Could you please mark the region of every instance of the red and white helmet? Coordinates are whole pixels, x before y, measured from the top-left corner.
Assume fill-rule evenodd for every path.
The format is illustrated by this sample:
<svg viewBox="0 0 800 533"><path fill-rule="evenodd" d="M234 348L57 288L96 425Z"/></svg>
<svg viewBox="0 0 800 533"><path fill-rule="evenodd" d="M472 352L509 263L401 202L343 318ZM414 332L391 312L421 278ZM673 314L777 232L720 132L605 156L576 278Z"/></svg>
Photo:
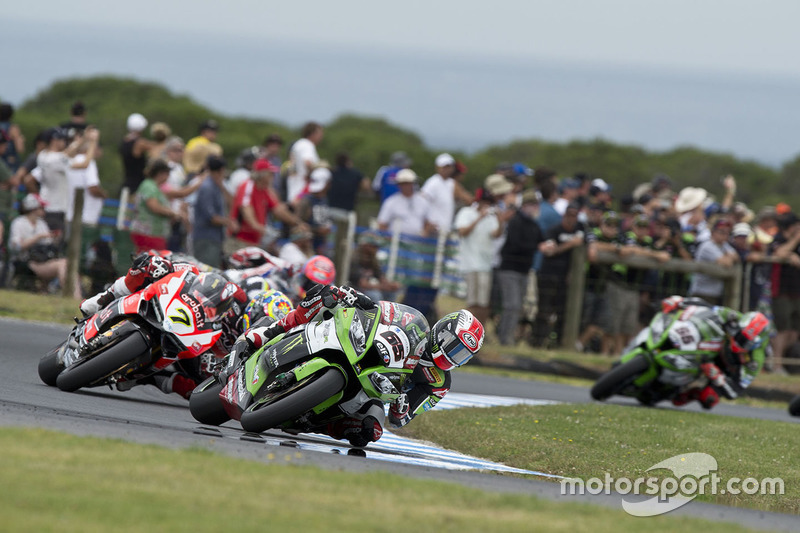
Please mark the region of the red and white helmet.
<svg viewBox="0 0 800 533"><path fill-rule="evenodd" d="M463 365L479 351L484 341L484 328L480 321L470 312L466 310L462 310L447 315L435 323L430 332L430 351L434 364L441 369L447 371Z"/></svg>
<svg viewBox="0 0 800 533"><path fill-rule="evenodd" d="M229 268L238 270L256 267L271 262L271 256L267 252L260 248L255 246L250 246L238 250L229 256L228 261Z"/></svg>
<svg viewBox="0 0 800 533"><path fill-rule="evenodd" d="M334 263L327 257L320 255L315 255L308 260L303 266L300 274L305 278L301 284L302 288L306 290L317 284L329 285L335 282L336 271Z"/></svg>

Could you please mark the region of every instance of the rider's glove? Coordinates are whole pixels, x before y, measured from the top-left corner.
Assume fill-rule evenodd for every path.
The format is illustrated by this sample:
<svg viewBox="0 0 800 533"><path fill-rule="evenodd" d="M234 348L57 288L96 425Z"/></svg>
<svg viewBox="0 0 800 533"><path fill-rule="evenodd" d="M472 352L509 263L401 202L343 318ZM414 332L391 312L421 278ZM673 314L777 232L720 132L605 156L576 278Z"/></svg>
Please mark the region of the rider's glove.
<svg viewBox="0 0 800 533"><path fill-rule="evenodd" d="M335 293L338 300L343 302L349 307L355 306L358 301L358 292L353 288L344 286L340 287L331 286L332 291Z"/></svg>
<svg viewBox="0 0 800 533"><path fill-rule="evenodd" d="M712 363L703 363L700 366L702 372L708 379L712 387L724 395L727 399L736 399L738 396L737 392L732 388L725 374L720 371L719 367Z"/></svg>
<svg viewBox="0 0 800 533"><path fill-rule="evenodd" d="M389 406L389 421L392 426L397 427L401 427L410 421L410 405L406 394L402 394Z"/></svg>

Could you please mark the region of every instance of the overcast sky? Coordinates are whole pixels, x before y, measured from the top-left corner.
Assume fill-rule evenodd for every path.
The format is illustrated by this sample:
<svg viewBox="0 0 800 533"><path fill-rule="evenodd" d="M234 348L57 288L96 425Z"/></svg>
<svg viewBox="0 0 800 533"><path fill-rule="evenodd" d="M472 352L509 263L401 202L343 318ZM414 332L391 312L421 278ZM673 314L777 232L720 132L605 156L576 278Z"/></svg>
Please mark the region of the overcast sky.
<svg viewBox="0 0 800 533"><path fill-rule="evenodd" d="M495 0L487 3L468 0L409 0L398 2L309 0L284 2L257 0L137 0L117 3L106 0L39 0L35 2L5 2L3 18L41 22L112 25L135 33L136 28L162 29L166 32L191 31L207 33L209 40L227 35L264 40L353 45L448 53L467 56L488 56L638 67L734 72L800 79L800 30L800 2L793 0L558 0Z"/></svg>

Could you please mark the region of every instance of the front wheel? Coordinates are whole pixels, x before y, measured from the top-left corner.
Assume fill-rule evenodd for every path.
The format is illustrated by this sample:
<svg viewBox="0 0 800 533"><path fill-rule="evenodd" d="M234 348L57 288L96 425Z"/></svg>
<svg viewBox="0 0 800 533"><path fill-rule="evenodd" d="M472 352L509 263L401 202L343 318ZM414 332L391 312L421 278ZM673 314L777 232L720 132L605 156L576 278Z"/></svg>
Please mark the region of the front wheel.
<svg viewBox="0 0 800 533"><path fill-rule="evenodd" d="M299 382L285 391L281 391L275 394L276 398L272 401L262 404L256 404L247 409L241 416L241 425L245 431L258 433L277 426L287 421L295 419L326 400L340 391L345 387L345 379L342 373L333 367L322 372L317 373Z"/></svg>
<svg viewBox="0 0 800 533"><path fill-rule="evenodd" d="M62 344L52 350L46 355L40 359L38 366L38 373L41 380L49 386L56 386L58 376L66 367L58 361L58 354L62 346Z"/></svg>
<svg viewBox="0 0 800 533"><path fill-rule="evenodd" d="M109 376L121 370L149 351L150 347L140 331L134 330L130 335L122 339L102 352L89 359L80 360L60 373L57 378L56 383L59 389L68 392L72 392L84 387L100 383Z"/></svg>
<svg viewBox="0 0 800 533"><path fill-rule="evenodd" d="M640 354L628 361L615 367L600 377L591 389L591 396L596 400L603 401L616 394L620 393L640 375L650 367L650 363L645 355Z"/></svg>
<svg viewBox="0 0 800 533"><path fill-rule="evenodd" d="M791 416L800 416L800 395L793 398L789 405L788 410Z"/></svg>
<svg viewBox="0 0 800 533"><path fill-rule="evenodd" d="M190 411L193 417L200 423L210 425L220 425L231 419L225 410L221 399L219 395L223 388L216 378L212 377L206 380L195 388L190 397L189 402Z"/></svg>

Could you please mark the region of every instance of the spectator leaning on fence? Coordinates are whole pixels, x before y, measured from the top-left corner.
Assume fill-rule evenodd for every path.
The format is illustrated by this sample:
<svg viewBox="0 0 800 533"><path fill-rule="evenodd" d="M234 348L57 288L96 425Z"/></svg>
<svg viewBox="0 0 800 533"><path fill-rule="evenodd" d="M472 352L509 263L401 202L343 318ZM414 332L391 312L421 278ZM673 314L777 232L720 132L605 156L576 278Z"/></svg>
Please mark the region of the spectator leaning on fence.
<svg viewBox="0 0 800 533"><path fill-rule="evenodd" d="M628 286L626 277L628 268L623 262L611 264L597 264L594 272L590 272L590 277L595 277L602 288L602 304L595 302L593 306L604 306L603 312L597 315L588 325L594 327L593 332L599 329L603 334L603 353L609 355L618 354L627 343L626 339L637 332L638 324L639 300L638 290ZM587 234L589 262L595 263L599 251L616 254L621 258L634 254L636 246L634 237L628 233L620 231L620 217L616 212L610 211L605 213L599 230ZM582 338L581 342L588 342L589 332Z"/></svg>
<svg viewBox="0 0 800 533"><path fill-rule="evenodd" d="M563 328L573 249L584 244L585 228L577 221L580 207L575 201L566 207L560 224L550 229L545 235L545 240L538 247L544 258L542 267L537 276L538 290L538 309L533 326L533 345L538 346L545 345L552 332L559 341L563 338Z"/></svg>
<svg viewBox="0 0 800 533"><path fill-rule="evenodd" d="M543 238L543 234L536 220L538 213L539 201L535 190L529 189L523 193L521 207L509 221L504 245L501 251L501 261L497 274L502 303L502 311L497 333L501 344L506 345L514 344L522 310L523 301L528 283L528 274L532 267L534 254Z"/></svg>
<svg viewBox="0 0 800 533"><path fill-rule="evenodd" d="M699 244L695 257L695 261L715 264L724 268L732 267L738 263L739 257L735 250L728 241L732 227L730 221L725 218L720 218L713 224L710 239ZM695 273L692 278L692 282L689 291L689 295L701 298L714 305L722 305L724 294L724 280L702 273Z"/></svg>
<svg viewBox="0 0 800 533"><path fill-rule="evenodd" d="M227 248L231 252L244 247L254 245L260 245L266 247L273 238L272 231L268 224L269 216L273 215L277 219L290 225L299 225L303 222L287 208L285 203L281 202L272 186L273 179L279 169L266 159L258 159L253 164L252 177L240 185L233 202L231 217L239 224L240 228Z"/></svg>
<svg viewBox="0 0 800 533"><path fill-rule="evenodd" d="M794 212L788 212L778 217L778 225L779 229L768 249L770 255L785 262L772 264L772 283L771 287L772 307L777 334L773 339L773 360L769 362L773 372L786 373L783 367L783 357L786 350L798 340L798 331L800 327L800 219Z"/></svg>
<svg viewBox="0 0 800 533"><path fill-rule="evenodd" d="M164 160L154 160L146 170L147 178L140 184L137 194L136 210L131 226L130 236L137 253L153 249L158 250L166 249L168 236L171 226L171 222L180 219L181 213L170 208L170 202L161 190L161 186L165 184L170 174L170 168Z"/></svg>
<svg viewBox="0 0 800 533"><path fill-rule="evenodd" d="M70 160L70 167L67 173L70 186L70 192L67 202L66 221L71 221L73 216L74 198L76 189L84 190L82 215L82 224L89 226L96 226L101 215L104 200L107 196L106 191L101 187L96 160L102 156L102 150L97 144L85 138L79 147L77 155ZM89 153L94 144L94 154ZM84 166L84 162L89 164Z"/></svg>

